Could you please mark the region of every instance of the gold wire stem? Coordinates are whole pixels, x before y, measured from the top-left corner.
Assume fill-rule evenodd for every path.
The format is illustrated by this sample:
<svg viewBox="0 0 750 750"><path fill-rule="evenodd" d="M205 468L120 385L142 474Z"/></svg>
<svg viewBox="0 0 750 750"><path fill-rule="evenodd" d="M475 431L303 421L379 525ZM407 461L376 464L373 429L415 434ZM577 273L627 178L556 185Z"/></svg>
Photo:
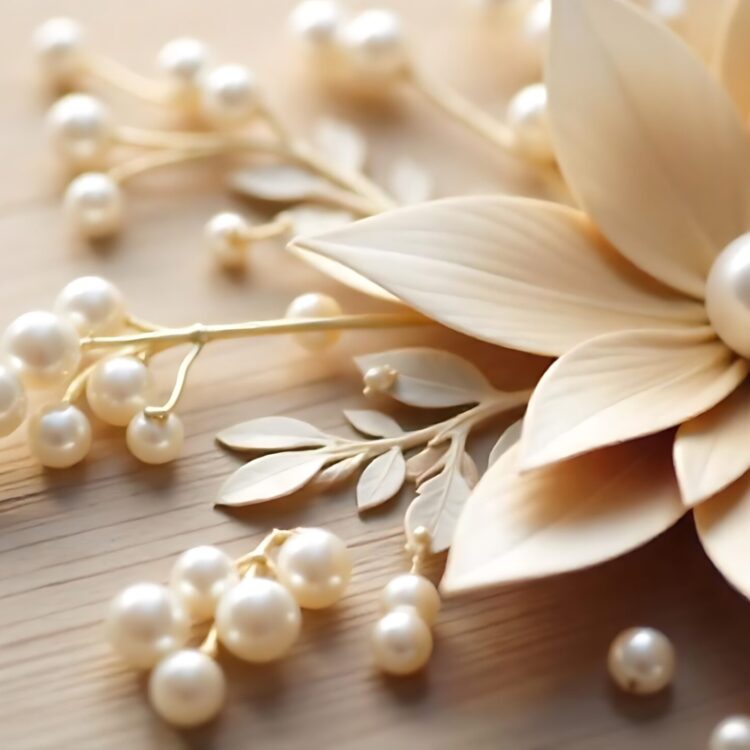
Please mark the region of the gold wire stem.
<svg viewBox="0 0 750 750"><path fill-rule="evenodd" d="M258 241L270 239L280 236L292 229L293 223L290 219L282 217L278 217L273 221L263 224L249 226L247 230L242 233L241 239L247 241Z"/></svg>
<svg viewBox="0 0 750 750"><path fill-rule="evenodd" d="M208 632L202 643L198 648L198 650L214 659L218 653L218 633L215 625L213 625Z"/></svg>
<svg viewBox="0 0 750 750"><path fill-rule="evenodd" d="M166 402L160 406L147 406L144 411L147 417L158 418L165 418L177 405L184 391L187 381L188 374L191 367L199 355L203 347L203 343L197 343L193 345L180 364L172 391Z"/></svg>
<svg viewBox="0 0 750 750"><path fill-rule="evenodd" d="M171 102L171 95L168 87L150 78L141 75L113 59L96 53L89 53L87 57L87 72L104 82L110 84L123 91L152 104L163 105Z"/></svg>
<svg viewBox="0 0 750 750"><path fill-rule="evenodd" d="M130 179L151 170L206 158L221 156L234 150L225 146L221 147L207 148L202 150L180 151L168 151L153 153L148 153L112 167L108 171L109 176L116 182L121 184Z"/></svg>
<svg viewBox="0 0 750 750"><path fill-rule="evenodd" d="M431 553L431 536L426 527L419 526L412 532L411 537L406 547L407 551L412 552L412 561L410 571L411 574L419 574L423 568L424 562Z"/></svg>
<svg viewBox="0 0 750 750"><path fill-rule="evenodd" d="M257 151L263 153L282 154L286 152L279 141L259 138L241 133L220 133L185 131L166 131L126 125L121 125L116 128L114 139L121 145L145 148L177 150L201 150L222 147L239 150Z"/></svg>

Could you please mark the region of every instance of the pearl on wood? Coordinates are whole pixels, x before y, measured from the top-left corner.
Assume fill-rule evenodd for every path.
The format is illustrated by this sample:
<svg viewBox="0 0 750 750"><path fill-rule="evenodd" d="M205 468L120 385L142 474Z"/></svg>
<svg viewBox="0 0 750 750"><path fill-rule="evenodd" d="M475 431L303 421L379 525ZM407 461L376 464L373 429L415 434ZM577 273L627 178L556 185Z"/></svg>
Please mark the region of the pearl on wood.
<svg viewBox="0 0 750 750"><path fill-rule="evenodd" d="M554 161L555 157L550 131L547 113L547 93L546 86L540 82L521 89L510 101L506 115L507 123L514 133L516 146L519 152L533 159L544 162Z"/></svg>
<svg viewBox="0 0 750 750"><path fill-rule="evenodd" d="M276 581L258 577L250 577L228 590L221 599L217 607L215 623L219 640L231 652L239 658L251 662L266 662L280 658L291 648L300 633L301 615L299 605L287 589Z"/></svg>
<svg viewBox="0 0 750 750"><path fill-rule="evenodd" d="M711 735L709 743L708 750L750 750L750 717L746 716L738 715L729 717L725 719L717 725Z"/></svg>
<svg viewBox="0 0 750 750"><path fill-rule="evenodd" d="M639 627L626 630L615 639L610 648L608 658L608 665L611 676L618 686L625 691L633 694L646 695L661 691L671 683L675 669L675 658L674 649L668 638L658 630L646 627Z"/></svg>
<svg viewBox="0 0 750 750"><path fill-rule="evenodd" d="M220 549L206 545L192 548L184 552L176 561L170 574L170 586L181 601L194 621L203 621L213 617L218 602L225 592L240 581L239 575L232 559Z"/></svg>
<svg viewBox="0 0 750 750"><path fill-rule="evenodd" d="M109 281L97 276L88 276L75 279L65 286L56 299L54 309L57 314L69 320L76 328L81 336L111 335L120 332L125 325L126 315L124 299L118 288Z"/></svg>
<svg viewBox="0 0 750 750"><path fill-rule="evenodd" d="M382 9L370 9L362 12L346 24L341 33L342 48L352 68L357 72L367 77L378 78L391 78L403 72L408 62L406 41L399 17L391 11Z"/></svg>
<svg viewBox="0 0 750 750"><path fill-rule="evenodd" d="M82 27L76 21L66 18L54 18L46 21L35 30L32 41L33 48L41 68L44 74L50 82L57 84L68 83L85 67L84 42L84 33Z"/></svg>
<svg viewBox="0 0 750 750"><path fill-rule="evenodd" d="M66 189L63 201L64 209L73 228L84 238L97 239L113 235L121 228L123 217L123 202L122 193L117 183L107 174L96 172L87 172L73 179Z"/></svg>
<svg viewBox="0 0 750 750"><path fill-rule="evenodd" d="M243 65L227 64L215 68L201 78L201 110L205 118L215 125L222 127L235 127L245 124L258 110L258 84L255 74Z"/></svg>
<svg viewBox="0 0 750 750"><path fill-rule="evenodd" d="M143 412L139 412L129 423L126 433L126 443L131 453L139 460L148 464L163 464L176 460L181 454L184 441L184 429L181 419L171 412L166 417L149 417Z"/></svg>
<svg viewBox="0 0 750 750"><path fill-rule="evenodd" d="M68 468L82 461L89 453L92 441L92 436L90 423L84 412L68 403L44 407L31 417L28 427L28 436L30 451L43 466L57 469Z"/></svg>
<svg viewBox="0 0 750 750"><path fill-rule="evenodd" d="M34 311L22 315L12 322L3 336L2 348L11 365L27 387L48 387L58 383L73 374L80 363L81 355L79 336L73 325L62 317L46 311Z"/></svg>
<svg viewBox="0 0 750 750"><path fill-rule="evenodd" d="M87 380L86 395L89 406L95 415L107 424L124 427L128 425L136 414L142 411L153 400L154 386L152 376L146 365L136 357L118 356L104 359L97 364Z"/></svg>
<svg viewBox="0 0 750 750"><path fill-rule="evenodd" d="M430 629L414 607L400 607L383 616L375 625L371 634L371 646L376 666L384 672L395 675L405 675L413 673L424 667L432 654L433 641Z"/></svg>
<svg viewBox="0 0 750 750"><path fill-rule="evenodd" d="M113 133L113 124L109 113L99 99L86 94L75 93L64 96L52 106L47 116L47 127L52 143L58 154L65 162L76 168L89 168L101 165L111 145Z"/></svg>
<svg viewBox="0 0 750 750"><path fill-rule="evenodd" d="M208 49L204 43L194 38L184 37L172 40L164 45L157 56L157 66L163 78L169 86L175 100L182 103L190 102L197 91L200 77L205 73L208 67L210 55Z"/></svg>
<svg viewBox="0 0 750 750"><path fill-rule="evenodd" d="M409 606L414 608L427 625L432 626L435 622L441 606L441 600L438 592L434 584L423 576L411 573L400 575L393 579L386 585L381 594L380 601L381 611L385 614L401 606Z"/></svg>
<svg viewBox="0 0 750 750"><path fill-rule="evenodd" d="M223 672L217 663L209 656L196 649L183 649L168 656L157 664L149 678L148 690L150 702L158 715L170 724L184 728L197 726L212 720L220 711L224 703L226 692L226 682Z"/></svg>
<svg viewBox="0 0 750 750"><path fill-rule="evenodd" d="M289 18L289 24L292 34L310 47L317 49L324 48L329 48L335 44L342 20L342 13L339 4L334 0L304 0L295 7Z"/></svg>
<svg viewBox="0 0 750 750"><path fill-rule="evenodd" d="M14 431L25 419L27 408L27 398L22 385L15 371L8 366L0 364L0 437L5 437Z"/></svg>
<svg viewBox="0 0 750 750"><path fill-rule="evenodd" d="M337 300L330 296L320 293L311 292L299 296L292 301L286 312L286 318L294 319L336 317L342 315L342 309ZM295 335L296 340L302 347L312 351L319 351L328 348L337 342L341 335L339 331L318 331L316 332L301 333Z"/></svg>
<svg viewBox="0 0 750 750"><path fill-rule="evenodd" d="M278 553L277 570L279 581L290 591L301 607L309 609L321 609L335 604L342 596L350 580L352 571L352 560L349 550L340 538L327 530L318 528L306 528L293 535L283 543Z"/></svg>
<svg viewBox="0 0 750 750"><path fill-rule="evenodd" d="M238 270L245 266L247 258L249 224L241 215L233 212L222 212L212 217L206 225L204 231L205 240L210 251L220 266L228 270Z"/></svg>

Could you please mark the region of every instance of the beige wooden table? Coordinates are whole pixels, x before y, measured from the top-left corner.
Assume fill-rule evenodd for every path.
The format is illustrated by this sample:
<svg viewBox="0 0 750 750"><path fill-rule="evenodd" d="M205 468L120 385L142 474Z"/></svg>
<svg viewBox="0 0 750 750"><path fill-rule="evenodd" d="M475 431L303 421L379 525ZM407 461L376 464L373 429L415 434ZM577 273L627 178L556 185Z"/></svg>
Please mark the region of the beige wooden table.
<svg viewBox="0 0 750 750"><path fill-rule="evenodd" d="M241 513L220 513L211 508L217 485L240 461L213 445L216 431L242 418L284 413L343 431L340 408L361 403L350 353L423 340L423 332L349 337L331 357L310 359L284 339L215 345L201 358L181 409L189 435L183 460L168 468L144 468L127 455L120 432L99 429L90 460L68 472L42 472L17 435L0 445L0 749L5 750L59 749L126 750L189 748L507 748L511 750L702 749L712 724L729 712L749 711L750 606L726 586L704 557L688 521L639 553L592 571L448 602L437 626L437 650L426 675L396 682L372 673L365 641L379 588L404 565L400 521L407 497L365 519L357 518L350 488L324 498L299 497ZM281 26L289 0L115 2L111 0L4 0L0 33L0 279L0 321L49 303L63 283L79 274L100 273L118 282L136 314L170 324L280 315L291 297L310 288L336 293L350 310L365 310L373 303L328 281L271 246L259 249L246 279L231 282L212 270L201 245L200 228L213 211L230 205L213 168L176 169L134 182L129 195L129 228L119 241L95 253L66 237L58 205L55 171L43 137L44 101L34 93L27 39L35 24L64 11L86 23L94 46L146 71L161 43L179 34L201 34L228 60L246 61L259 69L274 103L301 127L326 108L366 126L372 135L376 175L395 154L407 153L431 165L441 194L504 190L530 194L538 190L533 172L464 135L407 94L374 111L316 92L292 56ZM141 679L121 667L102 642L101 621L107 600L129 582L164 579L176 554L198 543L216 543L240 555L271 525L327 525L352 543L357 563L351 594L335 612L305 616L304 637L288 659L272 667L254 668L226 659L231 699L220 721L202 731L180 734L166 727L148 710ZM418 51L432 68L496 111L513 90L534 76L499 30L476 22L461 0L403 0L394 3L415 30ZM608 642L619 629L636 623L661 627L674 639L681 662L674 690L656 700L629 700L610 690L603 665ZM426 336L435 345L448 342L508 385L521 378L522 358L492 369L493 349L436 330ZM122 119L155 121L141 106L117 104ZM165 390L172 372L169 359L158 370Z"/></svg>

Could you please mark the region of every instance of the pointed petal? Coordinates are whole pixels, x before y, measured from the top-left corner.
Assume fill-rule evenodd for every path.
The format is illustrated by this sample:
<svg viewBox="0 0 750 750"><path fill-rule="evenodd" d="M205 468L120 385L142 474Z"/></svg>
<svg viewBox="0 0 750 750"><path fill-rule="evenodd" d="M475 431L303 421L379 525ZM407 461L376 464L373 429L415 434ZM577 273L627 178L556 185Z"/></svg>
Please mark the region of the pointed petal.
<svg viewBox="0 0 750 750"><path fill-rule="evenodd" d="M679 327L705 320L702 306L672 293L623 260L592 227L582 213L566 207L540 201L495 196L451 199L414 206L373 217L317 237L294 240L300 247L346 265L435 320L474 337L516 349L539 354L558 355L582 341L605 332L628 328Z"/></svg>
<svg viewBox="0 0 750 750"><path fill-rule="evenodd" d="M683 424L677 432L673 452L675 466L683 500L689 506L696 504L717 493L742 476L750 467L750 449L747 444L747 437L750 433L750 381L746 380L740 387L709 411Z"/></svg>
<svg viewBox="0 0 750 750"><path fill-rule="evenodd" d="M522 442L524 468L531 468L557 461L607 445L654 433L679 424L711 408L735 389L748 373L748 364L734 355L708 328L691 331L628 331L602 336L580 345L554 363L542 377L530 401L525 421Z"/></svg>
<svg viewBox="0 0 750 750"><path fill-rule="evenodd" d="M717 67L722 82L736 104L742 118L747 119L750 113L750 0L734 0L726 6L720 34Z"/></svg>
<svg viewBox="0 0 750 750"><path fill-rule="evenodd" d="M647 542L670 527L684 512L671 464L670 448L671 434L660 435L606 449L528 473L519 471L519 445L515 446L490 467L467 501L457 526L442 586L443 592L454 593L509 582L537 578L591 566L623 554Z"/></svg>
<svg viewBox="0 0 750 750"><path fill-rule="evenodd" d="M750 226L750 142L730 99L702 63L675 34L651 20L644 12L619 0L568 0L554 3L547 81L550 119L560 166L578 201L613 244L634 263L663 282L701 299L707 274L715 255Z"/></svg>

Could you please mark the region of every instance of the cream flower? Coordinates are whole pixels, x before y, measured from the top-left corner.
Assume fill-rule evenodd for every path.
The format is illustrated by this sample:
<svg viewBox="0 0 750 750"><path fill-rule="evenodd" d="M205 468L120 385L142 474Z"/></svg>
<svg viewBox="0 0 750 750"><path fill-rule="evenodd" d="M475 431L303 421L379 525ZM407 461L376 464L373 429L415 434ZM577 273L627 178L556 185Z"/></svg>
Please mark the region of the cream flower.
<svg viewBox="0 0 750 750"><path fill-rule="evenodd" d="M540 201L503 197L451 199L393 212L297 244L347 266L432 318L475 337L520 350L559 357L540 380L530 403L521 439L491 467L466 504L456 531L444 585L449 592L562 572L601 562L646 543L692 508L704 549L730 582L750 597L750 380L750 139L743 125L750 107L747 71L750 67L750 2L734 2L733 23L726 23L720 66L726 90L677 37L622 0L562 0L554 4L547 80L550 124L562 171L582 211Z"/></svg>

